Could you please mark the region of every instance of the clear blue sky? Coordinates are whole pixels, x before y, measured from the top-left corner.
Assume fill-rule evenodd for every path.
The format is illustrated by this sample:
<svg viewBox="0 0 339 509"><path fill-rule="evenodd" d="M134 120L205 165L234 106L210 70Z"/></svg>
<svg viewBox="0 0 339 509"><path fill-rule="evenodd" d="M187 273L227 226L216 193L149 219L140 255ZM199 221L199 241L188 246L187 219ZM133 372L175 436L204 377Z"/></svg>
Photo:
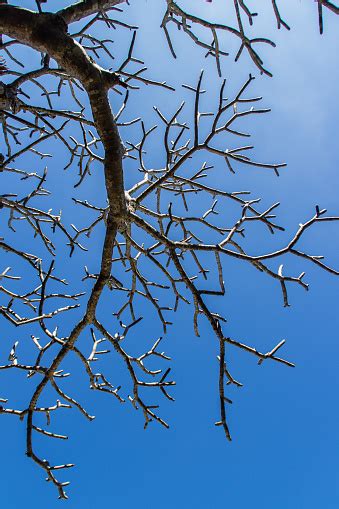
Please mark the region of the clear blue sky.
<svg viewBox="0 0 339 509"><path fill-rule="evenodd" d="M335 509L339 504L338 371L339 280L308 264L286 259L286 265L292 272L305 270L310 292L291 287L289 309L283 308L280 289L274 282L243 264L227 261L225 273L226 296L218 305L228 319L227 333L265 351L285 337L284 355L298 366L294 370L267 362L260 367L251 356L230 351L234 375L244 383L244 388L228 392L234 403L228 412L234 442L228 444L219 428L213 426L218 417L216 344L208 324L201 322L201 339L194 337L188 308L179 313L162 347L172 358L173 376L178 384L172 391L176 400L174 404L161 403L162 414L171 425L168 431L153 423L144 432L141 414L102 395L89 392L76 371L73 382L76 392L96 419L90 424L74 411L55 421L55 430L70 435L69 441L60 444L47 440L41 442L42 454L57 460L76 463L76 469L65 474L72 483L68 490L70 497L67 503L56 500L56 493L44 480L41 471L25 457L25 432L23 424L11 416L1 416L1 495L3 507L10 509L29 507L53 509L63 503L73 509L116 508L211 509L220 507L274 509ZM291 32L272 30L274 20L267 14L260 29L267 35L272 33L278 48L265 51L266 61L275 76L271 79L258 76L251 90L263 96L263 105L273 108L271 114L251 122L256 159L270 161L286 161L288 165L279 179L264 170L241 167L234 177L220 167L220 182L231 190L249 190L266 205L280 201L279 221L288 230L279 236L248 238L253 252L261 252L260 246L282 246L299 224L313 215L315 203L327 208L330 214L339 214L338 135L338 26L334 15L326 15L324 36L318 34L316 6L310 0L301 2L284 1L286 17L293 28ZM134 100L129 117L143 115L148 127L156 120L150 108L155 104L170 112L184 99L190 100L180 83L194 84L203 65L207 70L205 86L209 90L210 110L215 101L219 80L214 67L190 41L181 37L175 38L180 57L174 62L167 49L160 29L161 13L159 0L131 0L131 6L126 11L141 28L137 44L138 53L149 65L151 77L174 83L178 92L171 94L148 89ZM327 261L338 268L339 224L324 225L306 236L301 246L314 254L325 254ZM50 188L54 186L67 211L76 171L64 175L57 159L49 161ZM250 72L258 74L245 57L236 66L230 57L223 62L222 71L234 93ZM34 381L25 389L25 378L1 373L1 396L8 394L20 400L33 389ZM19 338L23 353L31 331L2 324L1 339L5 346L1 354L1 363L6 362L9 345ZM161 333L159 323L144 320L142 327L133 333L132 346L149 343ZM79 258L76 266L88 265L95 271L100 249L94 244L101 239L99 231L90 254ZM100 200L100 177L95 175L79 194ZM204 11L222 19L222 1L204 5ZM160 158L155 139L148 155L155 166ZM111 369L119 384L124 382L121 368L112 364ZM127 40L118 31L112 35L118 46ZM74 323L70 314L61 324L65 331ZM81 269L71 266L66 268L78 278ZM37 161L36 169L41 171L45 162ZM72 216L72 222L81 221L81 217ZM190 0L184 5L199 4ZM108 304L104 312L111 312Z"/></svg>

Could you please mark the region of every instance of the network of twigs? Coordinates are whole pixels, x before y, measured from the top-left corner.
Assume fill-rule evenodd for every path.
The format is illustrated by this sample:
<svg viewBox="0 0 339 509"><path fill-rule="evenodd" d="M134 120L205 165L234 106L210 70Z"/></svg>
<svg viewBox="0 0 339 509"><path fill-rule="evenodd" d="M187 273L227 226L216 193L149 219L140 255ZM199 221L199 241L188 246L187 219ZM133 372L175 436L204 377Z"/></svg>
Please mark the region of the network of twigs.
<svg viewBox="0 0 339 509"><path fill-rule="evenodd" d="M5 178L18 179L14 192L0 195L2 225L7 220L8 233L0 239L0 247L15 270L3 266L0 313L11 325L25 327L35 353L33 362L23 361L17 340L0 370L20 370L37 379L36 387L26 407L22 409L9 408L6 398L1 398L0 414L14 414L27 423L27 454L47 473L47 479L57 487L60 498L66 498L65 483L56 478L58 471L69 468L72 464L53 465L36 453L33 442L36 433L60 440L68 437L47 429L53 413L65 408L75 407L88 419L94 419L70 392L69 374L62 369L64 358L72 352L85 369L91 389L111 394L120 402L128 400L143 412L145 428L151 420L169 427L159 413L157 403L148 403L142 391L158 389L165 398L173 400L168 389L176 383L169 378L170 369L150 369L147 364L150 357L171 360L160 348L161 337L137 356L128 353L126 339L132 327L140 323L139 302L144 300L153 307L166 334L171 312L192 302L194 332L199 335L199 318L207 319L218 343L220 418L216 425L223 427L227 439L231 439L226 417L226 384L242 385L232 375L225 354L226 344L255 355L259 364L268 359L289 366L294 364L278 356L283 340L266 353L226 335L223 325L225 318L213 310L206 296L223 296L225 292L223 272L224 258L237 258L277 281L281 289L284 305L288 306L288 284L296 284L307 290L303 272L295 276L285 273L282 262L275 271L267 262L289 254L314 264L335 275L339 273L324 263L323 257L300 251L299 242L304 233L317 223L339 220L317 206L313 216L299 227L285 246L275 251L253 256L242 243L249 223L258 223L271 234L284 229L275 220L276 203L263 210L259 199L251 199L247 191L230 191L212 185L210 177L212 165L206 162L197 167L196 156L220 158L227 171L234 172L241 165L278 173L284 164L258 162L249 155L253 147L240 142L251 135L239 129L241 119L267 113L268 109L257 106L262 98L250 96L251 75L232 98L225 97L225 80L221 83L219 97L213 112L205 112L201 104L204 82L203 72L195 84L184 84L194 96L194 112L190 119L183 102L168 118L158 107L159 126L148 128L139 117L126 120L130 96L135 88L146 85L173 90L170 85L150 79L143 61L135 55L136 28L119 20L123 0L84 0L54 13L44 13L38 1L38 12L21 9L2 1L0 7L1 48L3 52L0 69L5 81L0 83L0 110L2 134L0 164ZM171 51L176 56L170 25L174 25L215 58L218 71L221 76L220 58L228 53L220 44L220 34L226 33L240 40L237 60L245 49L260 72L270 74L254 47L260 43L275 45L264 37L248 38L244 24L252 25L255 17L243 0L230 0L235 10L237 27L214 23L184 11L177 3L167 0L162 26ZM70 155L65 167L78 172L77 189L101 166L106 178L100 204L73 197L74 202L88 219L86 226L78 227L42 203L49 202L47 165L42 174L32 168L34 158L45 161L56 155L58 145ZM66 256L53 237L64 236L71 257L86 249L91 232L103 226L105 231L100 264L93 273L86 265L83 280L94 283L89 293L81 292L68 293L63 289L67 281L54 268L58 247L62 258ZM131 35L124 62L112 72L99 66L103 53L114 61L115 51L111 40L90 35L95 25L106 25L105 37L115 28L126 29ZM130 396L97 368L95 362L111 352L122 360L132 387ZM119 333L98 319L99 302L106 288L113 292L112 311L121 323ZM59 334L58 317L80 307L81 317L66 336ZM41 54L41 65L36 68L21 58L22 44ZM164 150L163 164L155 167L149 148L155 135ZM227 217L221 217L224 201L238 206L238 216L227 225ZM338 13L338 8L331 1L318 1L319 27L323 31L323 9ZM135 182L128 190L124 184L124 166L127 161L134 167ZM111 89L121 95L121 109L112 113L108 95ZM38 403L47 387L52 388L57 399L47 407ZM124 130L131 126L140 128L139 142L128 142ZM276 1L271 1L278 28L290 28L281 16ZM190 211L194 198L211 205L199 214ZM32 231L35 240L26 245L28 235L12 234L25 228ZM80 337L89 338L89 349L85 353L77 344ZM40 337L28 333L33 323L41 328ZM36 417L46 415L47 425L38 427ZM204 29L213 38L210 43L201 38ZM83 24L72 32L72 23L82 20ZM64 110L65 96L70 107ZM123 132L124 144L120 139L119 129Z"/></svg>

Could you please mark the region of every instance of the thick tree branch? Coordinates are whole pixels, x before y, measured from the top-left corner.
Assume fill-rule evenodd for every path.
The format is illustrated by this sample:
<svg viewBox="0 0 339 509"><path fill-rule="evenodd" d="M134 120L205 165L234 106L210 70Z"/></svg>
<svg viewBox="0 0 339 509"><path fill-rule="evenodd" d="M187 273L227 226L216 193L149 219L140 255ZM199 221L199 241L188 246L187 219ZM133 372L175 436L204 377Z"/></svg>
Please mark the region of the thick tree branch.
<svg viewBox="0 0 339 509"><path fill-rule="evenodd" d="M58 11L58 13L65 21L68 24L78 21L86 17L101 11L104 11L126 2L126 0L80 0L80 1L67 7L63 9Z"/></svg>

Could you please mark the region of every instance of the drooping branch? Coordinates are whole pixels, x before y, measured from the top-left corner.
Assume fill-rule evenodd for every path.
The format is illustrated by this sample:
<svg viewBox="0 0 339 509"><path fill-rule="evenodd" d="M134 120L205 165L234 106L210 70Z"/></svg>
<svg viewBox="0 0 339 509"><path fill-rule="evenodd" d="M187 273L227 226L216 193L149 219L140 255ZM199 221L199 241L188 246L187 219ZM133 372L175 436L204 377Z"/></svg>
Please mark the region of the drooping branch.
<svg viewBox="0 0 339 509"><path fill-rule="evenodd" d="M221 76L221 66L220 59L225 56L229 55L228 51L223 48L221 41L224 33L239 40L240 45L235 57L235 61L238 61L240 57L245 50L255 65L261 73L272 76L270 70L266 68L260 54L256 49L257 45L268 45L272 47L276 46L274 42L269 38L265 36L250 37L247 32L246 21L250 28L255 24L254 19L258 16L258 12L252 12L248 6L246 0L229 0L229 5L233 7L236 21L237 22L233 25L219 21L211 21L201 16L196 15L180 7L179 3L172 0L166 0L167 4L167 8L163 18L162 25L172 56L176 57L176 51L168 27L170 25L175 25L185 33L194 43L207 51L206 56L212 55L215 59L219 76ZM318 5L318 16L319 28L321 35L323 32L323 8L326 8L335 14L339 14L339 8L331 2L324 0L315 0ZM282 18L278 0L272 0L272 8L276 21L278 30L282 27L290 31L288 23ZM206 40L202 34L201 28L207 33L210 39ZM259 2L257 7L262 8Z"/></svg>

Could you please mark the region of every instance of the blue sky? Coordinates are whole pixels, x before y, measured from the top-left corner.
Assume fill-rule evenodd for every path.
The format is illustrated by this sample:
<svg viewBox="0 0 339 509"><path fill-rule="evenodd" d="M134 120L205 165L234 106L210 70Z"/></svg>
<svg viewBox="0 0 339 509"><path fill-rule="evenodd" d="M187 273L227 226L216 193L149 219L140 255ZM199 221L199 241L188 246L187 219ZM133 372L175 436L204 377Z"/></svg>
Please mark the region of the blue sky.
<svg viewBox="0 0 339 509"><path fill-rule="evenodd" d="M297 364L295 370L269 363L258 366L255 358L229 349L232 371L244 384L243 388L229 391L233 402L228 415L234 441L229 444L214 423L218 418L216 345L208 324L201 321L201 339L194 338L189 308L182 308L163 343L163 348L172 358L171 364L177 385L172 391L176 403L161 402L161 413L171 426L167 431L153 423L144 432L141 414L130 407L88 391L76 368L73 382L76 392L96 419L89 424L73 410L55 421L55 429L70 436L69 441L55 444L47 440L39 443L45 456L77 464L74 471L66 472L71 483L67 507L74 508L114 507L214 509L219 507L276 509L337 508L339 499L338 381L338 313L339 281L316 267L287 258L286 265L292 272L305 270L310 289L308 293L299 288L290 288L291 308L283 308L280 290L276 283L242 263L227 260L225 267L226 296L215 305L227 316L226 333L266 351L285 337L284 356ZM313 214L315 204L326 207L331 215L339 214L338 185L337 121L339 112L337 89L339 74L337 62L338 31L334 15L325 17L325 35L318 35L316 6L311 1L284 3L286 16L293 28L291 32L274 30L274 20L266 13L258 27L277 42L276 50L265 50L265 61L274 75L272 79L260 76L245 57L236 66L229 57L221 67L233 94L251 72L257 76L251 91L263 96L263 105L272 108L270 115L250 121L256 159L288 162L279 179L265 170L242 167L232 176L220 164L220 184L232 190L249 190L266 205L280 201L279 220L287 232L273 237L259 233L247 240L253 253L283 245L299 225ZM162 13L156 0L132 2L127 12L140 27L136 52L146 60L154 79L166 79L178 88L174 94L148 88L132 98L129 117L143 115L149 128L156 119L150 108L155 104L169 113L185 98L189 109L191 98L180 86L181 82L195 84L202 66L206 67L207 105L213 107L219 82L214 64L203 58L202 53L183 37L175 37L179 58L175 62L170 55L159 27ZM25 456L24 425L13 417L1 416L2 453L2 499L4 507L14 509L27 505L54 508L60 505L52 488L44 481L42 473ZM314 254L324 254L328 262L338 268L339 224L324 225L307 234L301 245ZM84 220L68 203L76 177L71 168L65 175L56 158L49 162L49 187L53 188L74 222ZM91 252L76 259L65 267L71 279L79 281L84 263L95 270L102 234L100 230L93 236ZM23 402L33 388L24 378L1 373L1 394L8 394ZM19 339L23 354L29 351L28 339L31 329L16 330L3 323L1 336L6 347L1 354L4 363L14 339ZM139 342L150 344L161 332L160 325L151 318L131 335L131 348L138 348ZM79 196L102 199L100 170L79 192ZM161 163L161 149L156 136L149 148L149 160L155 165ZM224 14L222 1L201 6L217 18ZM112 374L124 382L122 368L111 363ZM61 328L69 330L75 318L65 315ZM133 165L126 168L126 181L134 180ZM118 32L113 39L125 44L127 37ZM112 306L105 301L102 313L110 313ZM58 268L65 265L59 253ZM44 162L38 161L36 169L42 170Z"/></svg>

